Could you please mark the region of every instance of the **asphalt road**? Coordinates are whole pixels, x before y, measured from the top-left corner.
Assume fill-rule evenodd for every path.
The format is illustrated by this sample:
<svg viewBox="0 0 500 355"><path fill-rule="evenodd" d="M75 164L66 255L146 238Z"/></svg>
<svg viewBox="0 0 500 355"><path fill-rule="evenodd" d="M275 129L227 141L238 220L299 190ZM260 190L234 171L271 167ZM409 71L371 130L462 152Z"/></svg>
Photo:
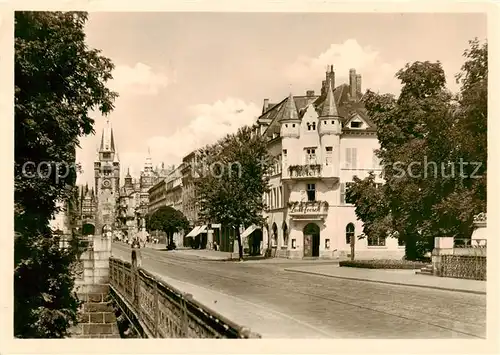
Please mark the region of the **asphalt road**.
<svg viewBox="0 0 500 355"><path fill-rule="evenodd" d="M364 282L288 272L284 270L285 265L276 264L212 261L196 258L175 256L167 251L148 249L141 249L143 267L147 270L178 280L199 286L212 291L217 291L269 310L269 315L283 315L304 327L304 337L311 337L311 329L317 330L318 337L345 338L397 338L401 339L414 338L486 338L486 296L466 293ZM130 247L120 243L113 243L112 252L114 256L130 260Z"/></svg>

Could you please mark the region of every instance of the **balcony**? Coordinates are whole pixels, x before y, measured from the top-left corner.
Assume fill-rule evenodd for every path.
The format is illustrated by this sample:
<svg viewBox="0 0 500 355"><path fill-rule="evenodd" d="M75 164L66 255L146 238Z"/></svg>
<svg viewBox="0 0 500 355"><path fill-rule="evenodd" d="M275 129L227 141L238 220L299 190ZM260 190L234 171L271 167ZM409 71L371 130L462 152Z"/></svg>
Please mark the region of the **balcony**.
<svg viewBox="0 0 500 355"><path fill-rule="evenodd" d="M288 166L287 171L288 178L293 179L304 179L317 178L321 178L322 166L319 164L306 164L304 165L292 165Z"/></svg>
<svg viewBox="0 0 500 355"><path fill-rule="evenodd" d="M324 220L328 214L329 204L325 201L293 201L288 203L289 213L290 217L294 220Z"/></svg>
<svg viewBox="0 0 500 355"><path fill-rule="evenodd" d="M319 164L315 162L314 163L294 165L286 165L286 163L283 165L282 180L289 183L292 183L296 181L306 180L319 179L323 181L331 188L339 181L339 171L334 166L330 164L326 165Z"/></svg>

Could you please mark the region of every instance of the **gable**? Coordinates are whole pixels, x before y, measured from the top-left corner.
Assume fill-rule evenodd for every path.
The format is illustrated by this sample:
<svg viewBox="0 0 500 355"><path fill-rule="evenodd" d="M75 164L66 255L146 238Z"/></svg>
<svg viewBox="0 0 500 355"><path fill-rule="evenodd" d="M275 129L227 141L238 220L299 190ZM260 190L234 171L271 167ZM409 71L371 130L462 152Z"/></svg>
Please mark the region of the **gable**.
<svg viewBox="0 0 500 355"><path fill-rule="evenodd" d="M345 123L344 126L345 128L354 129L366 129L370 127L370 126L367 121L363 119L359 113L356 112L356 113L349 118Z"/></svg>

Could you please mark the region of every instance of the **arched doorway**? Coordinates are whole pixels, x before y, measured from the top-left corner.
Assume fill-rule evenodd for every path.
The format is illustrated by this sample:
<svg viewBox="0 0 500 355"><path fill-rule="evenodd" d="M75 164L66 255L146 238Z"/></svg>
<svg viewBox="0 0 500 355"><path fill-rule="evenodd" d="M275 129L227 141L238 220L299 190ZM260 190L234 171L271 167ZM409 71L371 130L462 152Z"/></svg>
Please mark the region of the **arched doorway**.
<svg viewBox="0 0 500 355"><path fill-rule="evenodd" d="M283 222L282 228L283 230L283 238L284 246L287 247L288 245L288 228L286 222Z"/></svg>
<svg viewBox="0 0 500 355"><path fill-rule="evenodd" d="M107 224L102 227L101 234L104 237L108 237L109 239L112 235L112 232L113 230L111 226Z"/></svg>
<svg viewBox="0 0 500 355"><path fill-rule="evenodd" d="M278 232L278 228L275 222L274 222L272 226L272 241L271 245L272 247L276 247L277 245Z"/></svg>
<svg viewBox="0 0 500 355"><path fill-rule="evenodd" d="M350 254L351 260L354 260L355 246L355 227L353 223L349 223L346 227L346 244L350 244Z"/></svg>
<svg viewBox="0 0 500 355"><path fill-rule="evenodd" d="M310 223L305 226L303 230L304 246L304 257L319 257L320 235L320 228L314 223Z"/></svg>
<svg viewBox="0 0 500 355"><path fill-rule="evenodd" d="M94 235L95 233L95 227L94 225L89 223L84 223L82 227L82 234L83 236Z"/></svg>

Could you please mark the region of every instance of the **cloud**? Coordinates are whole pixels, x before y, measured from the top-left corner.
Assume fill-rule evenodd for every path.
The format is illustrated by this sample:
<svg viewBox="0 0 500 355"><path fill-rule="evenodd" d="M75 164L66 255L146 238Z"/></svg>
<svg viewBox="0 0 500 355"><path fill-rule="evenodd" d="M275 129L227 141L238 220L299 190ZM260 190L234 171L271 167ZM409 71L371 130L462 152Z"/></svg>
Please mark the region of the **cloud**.
<svg viewBox="0 0 500 355"><path fill-rule="evenodd" d="M154 95L167 86L176 82L176 72L172 73L171 77L161 72L156 73L150 66L142 63L136 63L133 67L126 65L120 65L116 66L113 72L113 79L110 83L110 88L111 88L121 94Z"/></svg>
<svg viewBox="0 0 500 355"><path fill-rule="evenodd" d="M290 65L285 68L284 75L295 88L302 91L315 87L324 77L327 66L333 65L336 76L336 85L348 82L349 69L354 68L358 74L362 74L362 87L363 91L367 89L377 92L377 91L398 94L401 87L399 80L395 78L395 74L407 63L426 59L418 58L399 58L387 59L382 56L380 52L369 46L363 46L354 39L349 39L339 44L332 44L323 52L316 56L302 56L298 58ZM453 77L459 68L452 63L442 62L447 79L447 87L455 92L458 88Z"/></svg>
<svg viewBox="0 0 500 355"><path fill-rule="evenodd" d="M402 60L384 60L379 52L369 46L362 47L355 39L349 39L340 44L332 44L325 51L314 57L302 56L285 69L285 77L296 86L315 85L319 82L324 79L324 74L328 65L333 65L336 76L336 85L343 83L348 83L348 79L349 69L355 68L357 73L362 75L362 79L363 89L370 88L375 91L381 91L394 92L399 90L399 82L394 78L394 74L406 63Z"/></svg>
<svg viewBox="0 0 500 355"><path fill-rule="evenodd" d="M179 164L182 158L193 150L200 148L207 144L215 143L220 138L227 134L235 133L241 126L253 124L260 113L260 109L253 103L245 103L242 99L228 98L223 101L218 101L212 104L200 104L189 107L189 113L194 119L187 125L179 129L170 136L157 136L151 137L148 141L148 145L151 149L153 162L158 162L163 161L167 164Z"/></svg>

